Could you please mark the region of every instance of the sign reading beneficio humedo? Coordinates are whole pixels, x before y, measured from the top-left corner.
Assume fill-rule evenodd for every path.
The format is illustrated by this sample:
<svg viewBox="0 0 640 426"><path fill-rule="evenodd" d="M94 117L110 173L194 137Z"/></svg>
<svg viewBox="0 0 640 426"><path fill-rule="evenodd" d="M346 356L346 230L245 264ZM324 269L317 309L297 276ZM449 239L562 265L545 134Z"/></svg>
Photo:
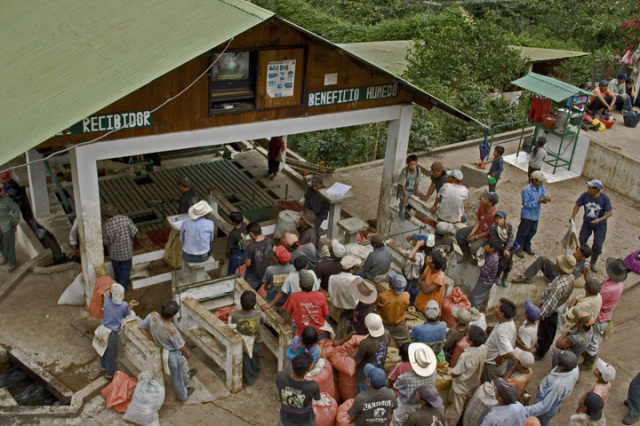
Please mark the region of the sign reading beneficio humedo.
<svg viewBox="0 0 640 426"><path fill-rule="evenodd" d="M344 89L339 89L315 92L308 93L307 104L308 107L315 107L347 103L367 101L394 97L397 96L397 84L383 84L385 85L368 86Z"/></svg>

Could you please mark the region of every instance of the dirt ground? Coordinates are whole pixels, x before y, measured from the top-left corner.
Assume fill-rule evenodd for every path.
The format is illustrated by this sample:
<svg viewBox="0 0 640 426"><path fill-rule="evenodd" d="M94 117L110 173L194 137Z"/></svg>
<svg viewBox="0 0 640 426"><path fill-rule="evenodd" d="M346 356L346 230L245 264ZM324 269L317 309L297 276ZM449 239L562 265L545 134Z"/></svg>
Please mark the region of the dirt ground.
<svg viewBox="0 0 640 426"><path fill-rule="evenodd" d="M51 275L28 274L8 296L0 300L0 344L21 349L30 354L73 391L99 377L98 358L91 346L91 336L97 322L89 319L85 308L56 305L58 298L79 271L75 269ZM197 349L189 362L199 370L194 384L196 391L187 403L177 402L171 386L167 386L167 396L160 412L161 424L210 424L214 418L217 424L277 425L279 405L274 396L275 359L264 349L260 374L255 385L234 395L227 392L223 380L224 375ZM601 348L601 357L615 366L619 371L604 412L611 424L620 424L625 412L623 402L628 384L638 371L635 346L627 343L636 337L635 327L639 314L634 302L640 297L640 285L626 291L614 318L615 333ZM572 207L580 194L586 190L585 178L581 177L546 186L553 202L543 206L539 229L532 245L539 255L554 257L562 252L558 242L567 230ZM604 270L603 260L610 256L623 257L640 246L638 204L605 189L614 207L614 215L609 221L608 233L600 266ZM357 197L344 206L365 220L376 216L382 166L336 173L327 179L328 184L338 181L352 185ZM72 419L34 419L27 421L15 421L15 424L70 425L90 424L105 425L125 424L120 413L105 409L103 398L99 396L86 403L79 417ZM526 185L526 173L506 164L505 171L497 189L501 199L498 207L506 211L509 219L517 226L520 206L520 190ZM158 285L132 292L127 296L142 301L137 313L142 317L168 299L170 293L168 285ZM594 379L590 373L583 372L573 393L568 397L553 424L566 425L579 397ZM450 167L455 167L477 158L477 147L444 153L433 158L421 158L420 163L426 167L437 158ZM536 363L529 391L535 396L537 386L550 367L549 358ZM522 272L535 258L528 256L524 259L515 259L514 274ZM638 275L631 273L625 285L631 287L640 280ZM1 267L0 280L8 279L7 267ZM516 147L507 144L507 154L514 152ZM578 227L582 219L582 211L578 217ZM420 189L427 190L426 180ZM605 279L604 272L599 272L599 277Z"/></svg>

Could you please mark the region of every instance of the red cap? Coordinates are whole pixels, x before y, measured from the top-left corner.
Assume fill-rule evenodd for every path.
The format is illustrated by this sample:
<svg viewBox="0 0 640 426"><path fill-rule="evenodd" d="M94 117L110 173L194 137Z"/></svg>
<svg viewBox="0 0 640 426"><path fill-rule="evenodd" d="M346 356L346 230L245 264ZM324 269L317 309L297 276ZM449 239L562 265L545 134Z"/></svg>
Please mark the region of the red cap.
<svg viewBox="0 0 640 426"><path fill-rule="evenodd" d="M9 179L10 177L10 173L8 172L2 172L4 173L0 173L0 178L3 179Z"/></svg>
<svg viewBox="0 0 640 426"><path fill-rule="evenodd" d="M275 253L278 258L279 262L282 264L287 264L289 263L291 259L291 255L289 251L287 250L285 246L281 245L275 248Z"/></svg>

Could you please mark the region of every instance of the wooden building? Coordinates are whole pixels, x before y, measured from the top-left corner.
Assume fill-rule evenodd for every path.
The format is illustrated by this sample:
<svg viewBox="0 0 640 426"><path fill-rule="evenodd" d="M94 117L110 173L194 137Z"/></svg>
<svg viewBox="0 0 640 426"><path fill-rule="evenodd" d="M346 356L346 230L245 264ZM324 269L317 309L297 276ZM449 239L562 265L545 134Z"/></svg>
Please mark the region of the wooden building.
<svg viewBox="0 0 640 426"><path fill-rule="evenodd" d="M16 148L26 152L29 160L41 158L41 148L70 149L75 200L81 238L86 242L81 248L87 296L91 294L95 275L93 266L103 262L97 160L218 145L245 140L387 121L389 127L379 211L388 207L392 194L391 181L403 165L407 149L414 105L440 108L461 119L469 121L469 117L398 77L317 36L251 4L239 0L225 1L190 0L184 4L205 5L189 22L179 20L168 39L148 37L139 48L139 58L128 51L132 76L140 87L125 93L129 75L121 75L123 88L115 80L110 84L123 94L115 99L96 79L96 92L104 97L103 102L79 102L86 96L92 96L90 87L73 94L77 108L68 104L48 126L30 134L27 126L13 130L27 136ZM194 25L206 26L215 36L206 50L206 40L199 40L201 53L188 58L176 58L174 69L169 63L161 65L168 71L159 74L138 65L140 61L149 60L151 64L164 54L175 54L172 49L191 47L191 39L179 40L182 30L189 32ZM49 214L46 192L41 164L36 162L29 166L31 196L36 216ZM117 37L127 41L136 29L136 20L115 28L117 22L111 22L106 33L98 29L85 39ZM173 12L162 8L163 14L146 13L144 24L155 29L148 20L157 19L156 25L166 25L165 15ZM56 108L55 95L66 96L62 87L47 94L50 108ZM203 13L211 14L211 21L225 19L219 29L210 29ZM144 6L134 2L133 8L167 7L165 2L157 1ZM4 153L0 149L0 163L10 160L16 151ZM117 7L107 2L92 5L102 9ZM48 130L54 136L44 140L41 135ZM234 18L243 25L232 26ZM79 0L64 0L69 5ZM104 13L104 19L115 19ZM227 14L220 19L221 9ZM118 69L120 75L128 70Z"/></svg>

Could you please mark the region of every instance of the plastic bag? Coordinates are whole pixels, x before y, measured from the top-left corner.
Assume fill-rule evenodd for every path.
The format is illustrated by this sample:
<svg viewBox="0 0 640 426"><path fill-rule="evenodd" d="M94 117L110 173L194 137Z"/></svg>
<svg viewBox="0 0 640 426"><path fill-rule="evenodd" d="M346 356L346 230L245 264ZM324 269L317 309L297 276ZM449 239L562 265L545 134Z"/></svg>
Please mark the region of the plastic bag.
<svg viewBox="0 0 640 426"><path fill-rule="evenodd" d="M179 236L179 232L175 230L172 230L169 235L168 240L165 246L164 261L171 267L175 269L181 268L182 264L182 244Z"/></svg>
<svg viewBox="0 0 640 426"><path fill-rule="evenodd" d="M625 64L623 65L633 66L634 62L633 56L631 50L631 48L628 48L623 56L620 61L620 63Z"/></svg>
<svg viewBox="0 0 640 426"><path fill-rule="evenodd" d="M228 321L232 313L233 312L239 310L239 309L234 307L228 306L217 309L214 313L214 315L222 321L226 323L228 323Z"/></svg>
<svg viewBox="0 0 640 426"><path fill-rule="evenodd" d="M353 424L350 419L348 413L347 415L348 410L352 407L354 401L353 398L346 400L343 404L338 407L336 418L336 426L347 426Z"/></svg>
<svg viewBox="0 0 640 426"><path fill-rule="evenodd" d="M284 210L279 213L278 214L276 226L272 238L276 240L280 239L285 233L289 232L293 233L297 233L297 226L301 217L302 213L291 210Z"/></svg>
<svg viewBox="0 0 640 426"><path fill-rule="evenodd" d="M334 426L338 408L336 400L330 395L326 393L322 392L320 401L314 401L312 405L313 410L315 415L315 426Z"/></svg>
<svg viewBox="0 0 640 426"><path fill-rule="evenodd" d="M125 413L131 401L133 393L136 387L138 380L129 376L125 373L121 371L116 371L114 377L110 383L101 391L101 395L105 398L106 404L106 408L111 408L122 413Z"/></svg>
<svg viewBox="0 0 640 426"><path fill-rule="evenodd" d="M467 310L471 309L471 304L467 298L459 287L454 287L451 293L443 298L442 304L442 308L441 319L446 322L448 329L456 325L457 321L451 312L453 307L456 307L460 309Z"/></svg>
<svg viewBox="0 0 640 426"><path fill-rule="evenodd" d="M633 128L637 127L638 123L640 120L640 115L637 113L633 111L623 111L623 115L624 125L627 127Z"/></svg>
<svg viewBox="0 0 640 426"><path fill-rule="evenodd" d="M82 274L78 274L74 280L67 288L63 293L58 300L57 304L61 305L84 306L86 302L85 300L84 285L84 280Z"/></svg>
<svg viewBox="0 0 640 426"><path fill-rule="evenodd" d="M165 388L158 380L154 380L148 373L141 373L139 376L139 381L135 389L131 402L124 415L123 420L143 426L155 424L159 424L158 411L163 404L165 396Z"/></svg>
<svg viewBox="0 0 640 426"><path fill-rule="evenodd" d="M562 238L561 243L563 246L565 252L573 252L578 249L580 245L578 235L576 228L575 221L572 219L568 230L564 237Z"/></svg>

